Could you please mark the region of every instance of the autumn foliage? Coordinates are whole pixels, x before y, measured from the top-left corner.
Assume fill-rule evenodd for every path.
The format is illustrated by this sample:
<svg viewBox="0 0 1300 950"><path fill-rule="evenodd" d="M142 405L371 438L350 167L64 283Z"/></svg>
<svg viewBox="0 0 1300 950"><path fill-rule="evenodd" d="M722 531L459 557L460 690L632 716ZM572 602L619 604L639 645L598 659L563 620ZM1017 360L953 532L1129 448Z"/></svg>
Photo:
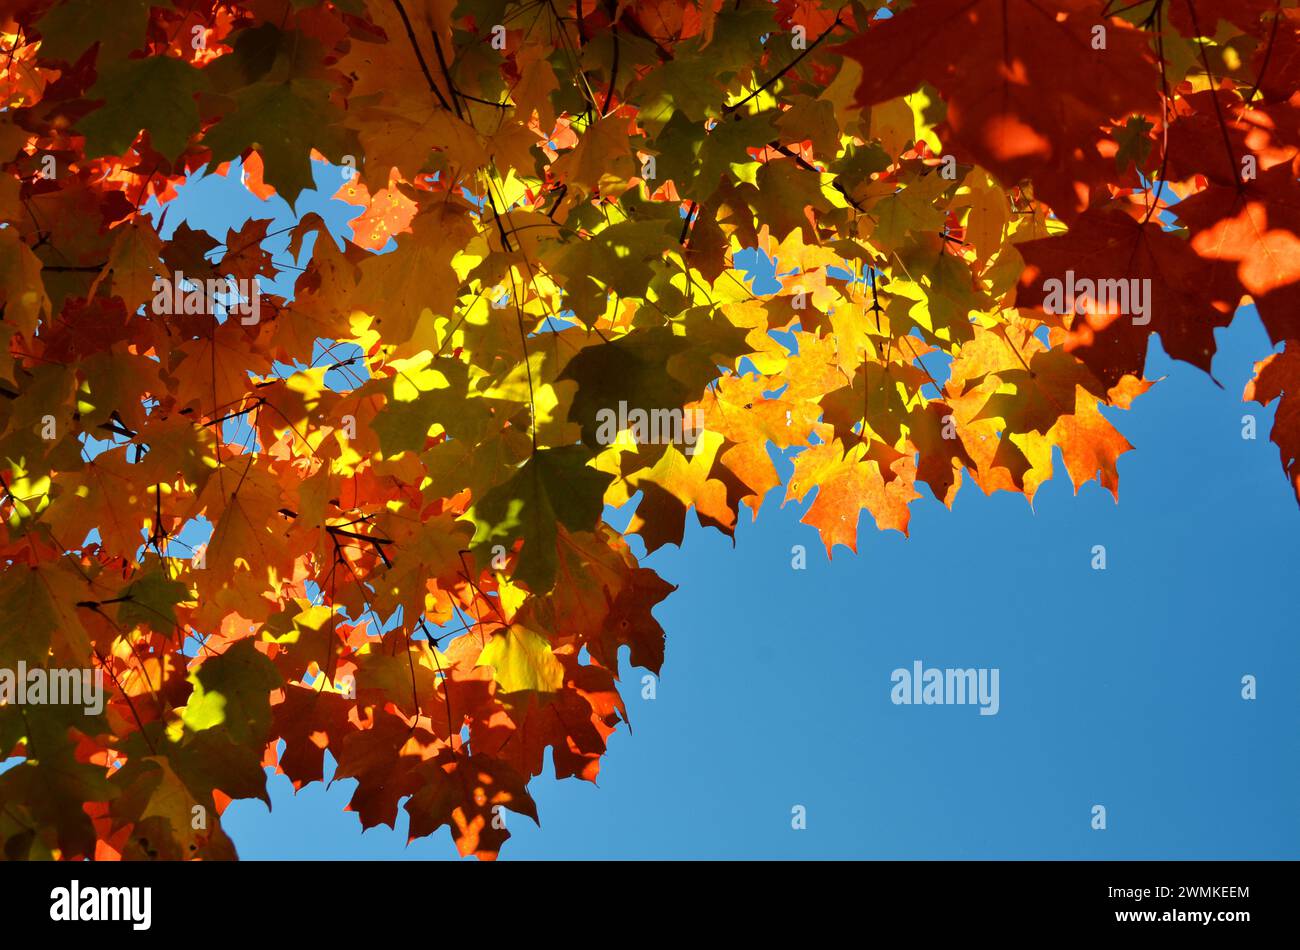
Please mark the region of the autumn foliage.
<svg viewBox="0 0 1300 950"><path fill-rule="evenodd" d="M917 0L888 7L826 0L196 0L14 0L0 13L0 545L0 667L102 669L108 700L99 715L62 705L0 705L0 754L22 758L0 776L0 838L6 858L230 858L236 853L218 817L232 798L267 798L267 765L301 785L321 780L328 750L364 827L394 823L404 807L413 838L448 826L461 853L493 858L507 835L498 808L538 818L526 785L550 756L556 776L595 780L610 734L628 716L618 688L627 663L659 673L666 637L652 611L672 590L603 518L608 506L633 505L629 528L649 551L682 541L688 515L728 535L781 487L774 450L794 461L784 488L826 544L856 549L862 510L882 529L908 530L909 506L925 493L950 506L963 481L1032 498L1060 457L1075 488L1093 479L1117 493L1117 459L1131 448L1100 407L1126 408L1153 384L1142 375L1153 332L1170 355L1209 372L1218 329L1251 302L1280 352L1262 355L1246 398L1278 405L1272 438L1300 496L1300 15L1293 0ZM256 196L296 203L324 162L356 216L340 235L315 213L298 214L285 252L268 251L270 213L214 235L167 214L191 174L239 175ZM291 294L257 290L260 318L160 303L156 280L180 273L196 281L293 279ZM620 404L649 411L699 410L692 443L598 438L598 418ZM1149 321L1088 300L1075 309L1047 305L1050 280L1149 282ZM753 247L776 259L781 290L759 294L734 256ZM180 538L197 523L212 530L199 550Z"/></svg>

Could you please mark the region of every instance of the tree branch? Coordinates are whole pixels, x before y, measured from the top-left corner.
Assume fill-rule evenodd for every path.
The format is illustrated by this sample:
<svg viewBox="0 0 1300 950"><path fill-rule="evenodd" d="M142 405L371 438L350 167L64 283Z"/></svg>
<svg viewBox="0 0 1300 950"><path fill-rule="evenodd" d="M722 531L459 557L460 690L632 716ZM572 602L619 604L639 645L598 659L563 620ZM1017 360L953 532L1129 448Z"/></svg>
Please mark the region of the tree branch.
<svg viewBox="0 0 1300 950"><path fill-rule="evenodd" d="M401 0L393 0L394 5L401 19L422 71L431 90L438 99L443 108L450 110L451 106L436 85L423 55L419 47L413 27Z"/></svg>
<svg viewBox="0 0 1300 950"><path fill-rule="evenodd" d="M743 99L736 103L723 106L723 115L729 114L739 108L770 87L793 68L808 55L834 30L843 24L838 15L836 19L804 50L782 69L767 80Z"/></svg>

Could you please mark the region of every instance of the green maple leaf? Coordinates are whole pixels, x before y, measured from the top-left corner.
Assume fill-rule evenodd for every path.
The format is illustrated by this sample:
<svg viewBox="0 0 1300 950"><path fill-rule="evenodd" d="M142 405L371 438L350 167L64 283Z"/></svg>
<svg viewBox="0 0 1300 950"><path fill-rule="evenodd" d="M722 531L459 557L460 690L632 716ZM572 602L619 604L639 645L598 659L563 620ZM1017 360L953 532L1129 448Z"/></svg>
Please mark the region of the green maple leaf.
<svg viewBox="0 0 1300 950"><path fill-rule="evenodd" d="M103 105L79 121L77 127L86 137L86 155L120 155L130 146L141 129L148 129L153 148L169 159L174 159L185 147L190 136L199 130L200 120L194 94L205 86L205 77L201 71L176 58L159 56L117 62L104 67L88 98L106 100Z"/></svg>
<svg viewBox="0 0 1300 950"><path fill-rule="evenodd" d="M752 192L750 202L759 220L769 225L772 234L782 240L796 229L802 230L805 242L816 243L817 235L804 210L810 207L817 215L831 211L833 206L823 190L820 175L788 161L764 163L758 171L755 183L758 189Z"/></svg>
<svg viewBox="0 0 1300 950"><path fill-rule="evenodd" d="M92 735L109 730L103 715L87 715L82 705L48 703L0 706L0 738L7 752L19 737L26 742L26 759L0 776L0 800L6 803L5 811L15 807L27 816L26 825L38 827L46 834L52 831L61 848L77 854L93 850L96 834L82 804L86 802L107 802L116 797L119 791L107 778L102 767L77 760L76 735ZM106 676L104 686L106 693L113 688Z"/></svg>
<svg viewBox="0 0 1300 950"><path fill-rule="evenodd" d="M616 411L620 402L649 412L658 409L681 409L683 405L699 398L708 384L719 375L718 364L748 351L744 332L720 318L712 319L701 311L692 311L686 318L687 332L679 336L668 326L637 330L612 341L587 347L569 362L558 378L575 380L579 386L570 408L569 419L581 426L585 443L595 446L598 427L598 413L605 409Z"/></svg>
<svg viewBox="0 0 1300 950"><path fill-rule="evenodd" d="M175 605L190 600L193 596L186 585L169 577L165 568L158 566L141 574L128 585L119 596L131 597L118 605L117 612L118 623L126 628L139 624L143 624L157 631L169 633L176 627Z"/></svg>
<svg viewBox="0 0 1300 950"><path fill-rule="evenodd" d="M13 565L0 574L0 629L6 632L0 642L0 667L14 668L20 659L32 666L41 666L52 647L55 661L70 666L84 663L91 651L90 637L82 623L76 603L87 598L90 593L73 569L64 562L35 568Z"/></svg>
<svg viewBox="0 0 1300 950"><path fill-rule="evenodd" d="M556 576L558 523L571 530L592 530L599 520L603 507L604 492L613 477L587 466L588 453L580 445L538 450L511 478L489 490L467 513L465 518L476 526L471 546L481 564L490 563L495 545L503 545L508 551L520 538L524 541L513 578L523 583L534 593L542 593L553 588Z"/></svg>
<svg viewBox="0 0 1300 950"><path fill-rule="evenodd" d="M96 41L100 44L98 63L105 64L117 61L144 44L151 5L150 0L116 0L110 3L103 0L66 0L46 14L37 24L42 37L41 56L46 59L74 62Z"/></svg>
<svg viewBox="0 0 1300 950"><path fill-rule="evenodd" d="M282 680L271 661L257 650L252 639L246 638L238 641L222 654L207 658L189 678L194 685L194 691L182 715L182 720L189 729L199 732L218 726L237 744L248 745L265 738L271 724L270 691L282 685Z"/></svg>
<svg viewBox="0 0 1300 950"><path fill-rule="evenodd" d="M975 286L968 264L954 255L943 253L928 274L929 307L936 328L947 328L955 339L964 341L974 337L969 318L971 313L985 311L994 305L989 296Z"/></svg>
<svg viewBox="0 0 1300 950"><path fill-rule="evenodd" d="M646 220L624 221L602 229L587 239L554 244L546 259L549 268L566 279L566 290L571 296L569 303L578 318L588 325L593 324L606 305L606 295L611 292L624 296L641 296L655 275L651 261L658 260L666 250L677 245L680 222L661 216L662 212L646 204Z"/></svg>
<svg viewBox="0 0 1300 950"><path fill-rule="evenodd" d="M353 133L343 128L341 116L328 100L331 85L317 80L292 79L286 82L259 82L235 92L233 106L205 136L205 143L212 151L213 164L240 157L247 148L256 148L263 156L265 181L274 187L292 206L301 192L313 185L310 152L313 147L335 161L341 161L344 155L357 152Z"/></svg>
<svg viewBox="0 0 1300 950"><path fill-rule="evenodd" d="M748 149L764 146L776 138L776 129L772 121L772 114L743 117L737 116L719 122L704 140L700 149L697 175L682 192L686 197L705 199L717 190L720 178L731 170L734 178L741 178L734 171L735 166L756 166L755 160L750 156Z"/></svg>
<svg viewBox="0 0 1300 950"><path fill-rule="evenodd" d="M895 250L902 247L912 232L938 232L942 227L946 217L945 212L933 204L949 183L935 173L909 183L907 187L880 200L872 209L877 222L872 234L872 242L884 250Z"/></svg>

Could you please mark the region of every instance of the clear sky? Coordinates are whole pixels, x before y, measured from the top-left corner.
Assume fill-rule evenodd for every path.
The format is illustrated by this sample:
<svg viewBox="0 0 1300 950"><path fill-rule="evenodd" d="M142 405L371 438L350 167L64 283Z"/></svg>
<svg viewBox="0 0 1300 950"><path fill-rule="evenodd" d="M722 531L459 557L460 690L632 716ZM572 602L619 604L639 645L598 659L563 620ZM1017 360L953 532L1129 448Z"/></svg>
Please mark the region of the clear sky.
<svg viewBox="0 0 1300 950"><path fill-rule="evenodd" d="M1128 412L1106 412L1137 449L1120 458L1120 504L1093 482L1074 495L1062 463L1030 508L1020 496L986 496L968 479L949 512L928 493L912 505L911 538L877 530L864 512L857 556L840 547L829 562L815 530L798 522L807 505L779 506L782 488L770 495L756 524L743 517L734 542L689 521L684 548L665 547L644 562L680 588L655 611L668 633L667 660L653 700L642 699L641 671L624 672L631 726L613 735L597 786L544 773L530 783L543 825L511 813L503 858L1300 858L1300 645L1295 617L1300 514L1267 435L1274 411L1239 401L1254 362L1273 351L1256 315L1246 310L1219 338L1214 377L1169 360L1155 344L1146 375L1162 380ZM345 806L354 782L310 786L295 796L285 777L271 779L272 813L260 802L235 802L223 819L243 858L456 858L448 830L406 845L406 824L365 832ZM985 717L972 705L893 705L891 673L918 660L931 667L998 668L1000 710ZM249 217L273 217L272 231L294 222L283 200L260 201L230 181L210 179L186 188L168 212L167 229L186 219L220 237ZM296 211L318 210L336 229L357 212L309 191ZM1243 440L1241 418L1250 412L1258 419L1258 439ZM1258 698L1242 699L1242 676L1258 677ZM793 545L807 548L807 569L791 569ZM1096 544L1107 547L1107 570L1090 567ZM1094 805L1106 807L1106 830L1091 829ZM792 829L793 807L806 808L807 829ZM334 172L317 164L318 181L334 187Z"/></svg>

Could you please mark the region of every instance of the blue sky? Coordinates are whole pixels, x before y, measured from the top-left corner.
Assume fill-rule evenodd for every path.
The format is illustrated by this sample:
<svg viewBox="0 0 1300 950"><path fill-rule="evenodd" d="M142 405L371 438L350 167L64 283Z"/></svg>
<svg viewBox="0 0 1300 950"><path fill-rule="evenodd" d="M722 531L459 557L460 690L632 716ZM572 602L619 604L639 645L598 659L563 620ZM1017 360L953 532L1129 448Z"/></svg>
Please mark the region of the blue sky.
<svg viewBox="0 0 1300 950"><path fill-rule="evenodd" d="M624 672L631 727L615 733L597 785L542 775L530 784L543 825L511 813L503 858L1275 858L1300 856L1300 644L1293 615L1300 515L1267 436L1273 411L1239 401L1254 362L1273 350L1253 311L1219 333L1213 380L1154 347L1146 374L1164 379L1127 412L1107 412L1137 449L1120 458L1120 503L1092 482L1075 497L1062 464L1030 508L1020 496L985 496L968 480L950 513L927 494L913 505L910 540L861 520L859 554L840 548L829 562L815 530L798 522L807 505L779 506L781 489L769 497L756 524L743 517L734 542L691 525L682 549L664 548L644 562L680 588L655 611L668 633L667 660L653 700L641 699L641 671ZM295 796L286 778L273 777L271 813L261 802L235 802L223 819L244 858L455 859L447 830L407 845L405 823L361 833L357 816L343 811L354 782L310 786ZM891 672L918 660L935 667L998 668L1001 710L982 717L975 706L893 705ZM233 184L237 177L184 188L168 215L221 236L248 217L273 217L272 232L294 221L278 197L264 203ZM309 191L297 203L339 227L356 212ZM1241 416L1257 416L1259 438L1242 440ZM1258 698L1243 700L1241 678L1258 677ZM1107 570L1090 567L1096 544L1107 546ZM791 569L794 545L807 548L807 569ZM1107 828L1092 830L1092 808L1106 807ZM807 828L792 829L793 807L806 808ZM333 192L333 171L317 165L317 179Z"/></svg>

